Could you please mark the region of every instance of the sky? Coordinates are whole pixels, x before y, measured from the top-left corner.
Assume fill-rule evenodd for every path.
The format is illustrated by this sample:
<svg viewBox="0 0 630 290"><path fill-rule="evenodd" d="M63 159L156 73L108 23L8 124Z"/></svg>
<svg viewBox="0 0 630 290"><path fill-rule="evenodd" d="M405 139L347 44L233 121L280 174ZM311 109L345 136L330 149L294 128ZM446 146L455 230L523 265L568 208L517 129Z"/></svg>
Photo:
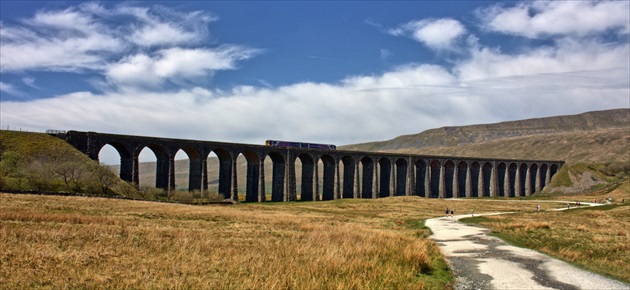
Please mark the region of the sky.
<svg viewBox="0 0 630 290"><path fill-rule="evenodd" d="M88 131L241 143L263 144L266 139L287 140L341 145L389 139L434 128L562 115L616 108L630 108L630 1L308 1L136 1L132 2L28 1L4 1L0 1L0 125L2 129L41 131L48 129Z"/></svg>

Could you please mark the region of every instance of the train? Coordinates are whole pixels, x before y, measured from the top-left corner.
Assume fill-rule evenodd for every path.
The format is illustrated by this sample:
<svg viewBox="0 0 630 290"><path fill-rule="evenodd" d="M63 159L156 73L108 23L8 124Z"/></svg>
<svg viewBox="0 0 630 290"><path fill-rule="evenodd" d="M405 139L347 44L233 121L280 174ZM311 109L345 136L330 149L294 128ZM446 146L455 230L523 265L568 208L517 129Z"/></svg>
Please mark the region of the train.
<svg viewBox="0 0 630 290"><path fill-rule="evenodd" d="M266 140L265 143L266 146L279 147L289 147L306 148L310 149L331 150L336 150L336 145L328 144L305 143L303 142L281 141L275 140Z"/></svg>

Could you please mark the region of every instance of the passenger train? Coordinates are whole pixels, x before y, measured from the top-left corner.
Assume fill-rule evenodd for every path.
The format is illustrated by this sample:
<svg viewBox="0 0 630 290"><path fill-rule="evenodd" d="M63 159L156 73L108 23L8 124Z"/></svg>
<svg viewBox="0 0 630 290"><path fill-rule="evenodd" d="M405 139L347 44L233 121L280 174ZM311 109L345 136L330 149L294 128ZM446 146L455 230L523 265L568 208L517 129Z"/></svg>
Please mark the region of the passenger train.
<svg viewBox="0 0 630 290"><path fill-rule="evenodd" d="M336 145L328 144L303 143L303 142L280 141L276 140L266 140L266 143L265 141L266 146L281 147L289 147L306 148L310 149L331 150L336 150Z"/></svg>

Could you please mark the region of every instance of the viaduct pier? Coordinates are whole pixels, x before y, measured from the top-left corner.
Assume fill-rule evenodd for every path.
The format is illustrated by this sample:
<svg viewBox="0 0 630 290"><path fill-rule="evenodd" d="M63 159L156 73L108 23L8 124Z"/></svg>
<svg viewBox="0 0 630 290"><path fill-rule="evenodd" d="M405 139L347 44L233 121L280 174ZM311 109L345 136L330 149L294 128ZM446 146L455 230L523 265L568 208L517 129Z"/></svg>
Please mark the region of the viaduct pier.
<svg viewBox="0 0 630 290"><path fill-rule="evenodd" d="M97 161L100 150L106 145L111 145L120 155L120 179L139 184L139 154L145 148L152 150L156 157L156 187L168 190L175 189L175 154L182 149L189 158L189 191L202 191L208 189L208 179L207 160L212 152L219 158L218 192L226 198L251 202L263 202L268 200L265 183L265 160L270 159L272 164L271 191L271 201L320 200L329 200L345 198L379 198L393 196L415 195L430 198L516 196L529 196L541 190L565 162L554 160L526 160L474 158L352 151L298 148L219 142L136 136L90 132L70 131L56 135ZM246 190L244 198L238 195L236 158L242 154L247 162L246 173ZM301 184L298 198L296 184L296 162L299 158L301 165Z"/></svg>

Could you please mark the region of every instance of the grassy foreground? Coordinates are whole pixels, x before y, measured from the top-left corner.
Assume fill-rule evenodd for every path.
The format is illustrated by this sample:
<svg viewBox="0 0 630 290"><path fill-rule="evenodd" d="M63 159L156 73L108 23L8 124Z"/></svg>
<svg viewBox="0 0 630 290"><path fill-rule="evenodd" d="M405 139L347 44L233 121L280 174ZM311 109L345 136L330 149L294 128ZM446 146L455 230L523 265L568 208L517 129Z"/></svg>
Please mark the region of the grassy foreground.
<svg viewBox="0 0 630 290"><path fill-rule="evenodd" d="M421 220L443 214L444 207L454 207L458 213L475 207L475 213L526 209L533 209L534 205L528 201L489 202L485 200L458 201L401 197L370 200L341 200L326 202L305 202L199 206L99 198L0 194L0 288L190 288L225 289L447 289L452 287L453 278L436 245L426 238Z"/></svg>
<svg viewBox="0 0 630 290"><path fill-rule="evenodd" d="M493 216L465 219L464 222L470 222L479 224L491 229L495 235L517 246L529 248L554 256L594 272L606 275L630 283L630 183L624 183L613 191L597 195L583 195L572 199L592 202L594 198L601 202L607 197L615 198L613 204L596 207L584 207L572 210L522 213L510 215ZM625 199L625 203L621 203L621 199Z"/></svg>

